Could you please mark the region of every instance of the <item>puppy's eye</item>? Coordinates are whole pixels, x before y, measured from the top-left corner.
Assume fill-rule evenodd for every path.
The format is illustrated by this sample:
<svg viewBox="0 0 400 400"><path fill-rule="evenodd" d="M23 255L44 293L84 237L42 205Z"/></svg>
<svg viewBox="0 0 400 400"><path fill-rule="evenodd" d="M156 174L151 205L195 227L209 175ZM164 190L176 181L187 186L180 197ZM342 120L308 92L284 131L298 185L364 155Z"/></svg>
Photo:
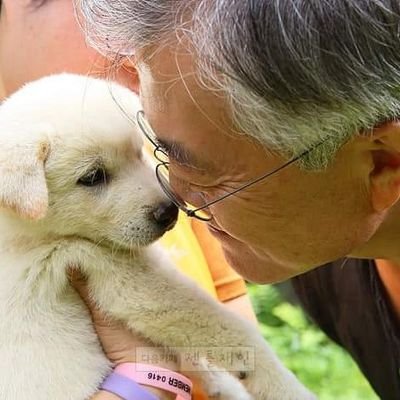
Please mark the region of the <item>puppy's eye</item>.
<svg viewBox="0 0 400 400"><path fill-rule="evenodd" d="M79 179L77 183L84 186L91 187L104 184L107 183L107 174L104 168L97 168Z"/></svg>

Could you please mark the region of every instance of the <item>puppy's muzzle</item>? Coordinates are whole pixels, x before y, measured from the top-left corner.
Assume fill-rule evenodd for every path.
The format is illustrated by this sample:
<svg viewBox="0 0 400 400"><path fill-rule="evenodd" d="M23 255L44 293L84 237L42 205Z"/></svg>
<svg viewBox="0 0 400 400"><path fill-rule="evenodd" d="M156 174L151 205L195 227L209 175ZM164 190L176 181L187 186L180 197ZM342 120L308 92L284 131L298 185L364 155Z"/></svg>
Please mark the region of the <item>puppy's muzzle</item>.
<svg viewBox="0 0 400 400"><path fill-rule="evenodd" d="M162 230L166 231L172 229L175 224L177 220L179 210L176 205L171 202L164 202L159 205L153 212L153 217L157 224Z"/></svg>

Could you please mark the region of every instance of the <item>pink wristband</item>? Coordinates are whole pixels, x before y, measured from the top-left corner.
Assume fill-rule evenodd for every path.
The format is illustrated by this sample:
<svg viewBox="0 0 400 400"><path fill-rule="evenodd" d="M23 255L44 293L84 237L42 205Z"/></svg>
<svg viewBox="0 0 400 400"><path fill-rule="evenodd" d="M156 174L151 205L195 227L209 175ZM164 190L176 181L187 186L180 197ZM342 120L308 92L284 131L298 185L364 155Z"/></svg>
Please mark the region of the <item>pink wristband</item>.
<svg viewBox="0 0 400 400"><path fill-rule="evenodd" d="M155 387L173 393L177 395L176 400L192 400L192 392L193 386L191 381L184 376L175 372L159 367L147 364L133 363L125 363L118 365L115 369L116 373L143 385Z"/></svg>

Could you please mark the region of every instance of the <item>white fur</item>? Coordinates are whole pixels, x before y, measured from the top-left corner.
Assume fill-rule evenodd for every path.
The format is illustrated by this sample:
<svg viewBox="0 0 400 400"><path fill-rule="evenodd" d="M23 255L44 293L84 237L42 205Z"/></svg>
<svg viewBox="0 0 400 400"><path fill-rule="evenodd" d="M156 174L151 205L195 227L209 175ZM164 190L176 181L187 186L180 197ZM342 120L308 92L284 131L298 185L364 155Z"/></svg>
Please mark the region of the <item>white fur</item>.
<svg viewBox="0 0 400 400"><path fill-rule="evenodd" d="M254 327L229 312L177 272L158 244L150 244L164 233L151 217L153 210L166 199L156 182L153 170L142 152L142 140L134 127L115 104L115 99L133 117L139 106L136 97L125 88L98 80L70 75L62 75L42 79L26 86L5 102L0 109L0 391L1 400L83 400L91 397L112 367L102 352L87 309L67 280L66 271L69 266L79 267L87 277L91 294L103 311L161 346L178 347L186 346L203 347L252 346L256 351L256 368L241 382L233 375L201 362L203 369L196 372L211 397L228 400L267 399L313 399L312 395L279 362ZM109 173L109 183L90 189L77 184L78 179L94 164L101 164Z"/></svg>

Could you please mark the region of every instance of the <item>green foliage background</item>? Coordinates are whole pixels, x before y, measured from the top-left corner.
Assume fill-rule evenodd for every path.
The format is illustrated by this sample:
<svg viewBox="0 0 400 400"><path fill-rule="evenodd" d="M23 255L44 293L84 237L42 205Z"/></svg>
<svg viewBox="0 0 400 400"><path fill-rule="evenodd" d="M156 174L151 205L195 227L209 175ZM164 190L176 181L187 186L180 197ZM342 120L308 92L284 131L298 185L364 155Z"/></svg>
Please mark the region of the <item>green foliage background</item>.
<svg viewBox="0 0 400 400"><path fill-rule="evenodd" d="M307 318L299 306L294 305L285 300L278 289L274 286L270 285L261 286L249 285L249 293L264 336L288 368L292 370L305 385L318 395L320 400L374 400L378 399L352 359L344 350L335 344Z"/></svg>

